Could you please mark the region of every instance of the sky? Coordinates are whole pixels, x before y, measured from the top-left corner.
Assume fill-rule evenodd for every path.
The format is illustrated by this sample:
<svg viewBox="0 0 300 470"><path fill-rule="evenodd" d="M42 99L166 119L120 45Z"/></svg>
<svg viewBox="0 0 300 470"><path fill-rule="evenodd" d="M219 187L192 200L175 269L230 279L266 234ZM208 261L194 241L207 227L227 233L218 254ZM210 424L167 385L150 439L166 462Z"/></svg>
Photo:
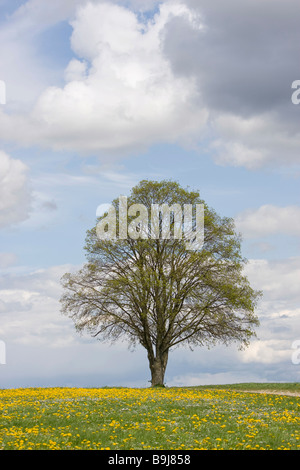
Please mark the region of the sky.
<svg viewBox="0 0 300 470"><path fill-rule="evenodd" d="M257 308L260 325L248 348L241 351L237 345L189 349L182 347L171 351L165 379L167 386L202 385L247 382L294 382L300 380L300 209L299 190L300 168L300 104L291 96L298 91L291 85L300 78L300 12L298 0L130 0L51 0L0 0L0 388L51 386L117 386L148 387L150 378L146 352L140 346L131 351L125 341L110 345L76 332L72 320L61 314L60 298L62 294L60 279L64 273L77 271L86 261L84 249L86 232L96 224L97 207L129 192L142 179L175 180L182 186L199 191L202 199L221 216L232 217L243 238L242 253L248 260L245 271L252 287L264 291Z"/></svg>

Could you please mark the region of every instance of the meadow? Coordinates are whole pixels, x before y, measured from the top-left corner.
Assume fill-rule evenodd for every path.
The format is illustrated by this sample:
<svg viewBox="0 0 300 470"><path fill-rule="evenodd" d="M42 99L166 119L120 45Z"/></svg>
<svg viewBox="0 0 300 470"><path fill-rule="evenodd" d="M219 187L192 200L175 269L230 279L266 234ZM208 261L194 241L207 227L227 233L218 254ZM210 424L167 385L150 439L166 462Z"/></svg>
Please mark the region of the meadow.
<svg viewBox="0 0 300 470"><path fill-rule="evenodd" d="M48 388L10 389L0 390L0 449L9 450L57 450L61 449L160 450L207 450L211 449L256 450L300 450L300 397L269 393L279 388L285 392L300 391L299 384L278 384L272 387L272 384L238 384L234 386L135 389L131 388ZM265 389L265 393L256 393L260 389Z"/></svg>

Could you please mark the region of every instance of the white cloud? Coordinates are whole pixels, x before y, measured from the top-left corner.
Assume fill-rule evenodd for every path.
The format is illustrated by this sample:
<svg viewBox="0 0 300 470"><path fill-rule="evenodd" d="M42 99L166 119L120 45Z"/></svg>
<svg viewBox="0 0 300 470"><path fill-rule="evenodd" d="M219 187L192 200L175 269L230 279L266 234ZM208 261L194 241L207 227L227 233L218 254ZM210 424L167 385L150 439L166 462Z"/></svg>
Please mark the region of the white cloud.
<svg viewBox="0 0 300 470"><path fill-rule="evenodd" d="M247 349L241 352L241 357L242 361L246 363L253 362L257 362L261 364L270 364L285 361L291 360L291 340L265 340L263 341L256 341L251 343Z"/></svg>
<svg viewBox="0 0 300 470"><path fill-rule="evenodd" d="M225 7L217 2L205 1L200 4L191 0L167 0L163 2L152 0L133 0L126 2L94 0L54 0L48 4L40 0L28 0L4 24L0 34L0 77L7 82L9 114L0 111L0 137L26 145L39 145L58 150L69 150L84 153L112 155L143 148L157 142L195 142L201 140L202 132L209 132L213 142L210 148L217 163L223 165L242 166L252 170L265 166L293 165L298 163L300 139L298 117L289 99L290 85L284 86L289 74L293 75L294 59L298 42L293 40L297 35L294 1L289 2L284 15L278 14L283 7L278 1L273 14L277 21L265 16L263 2L246 2L243 16L233 1ZM60 67L49 69L39 58L36 46L39 34L62 21L70 21L73 28L71 44L76 55L63 72ZM279 28L288 32L279 48L273 45ZM281 48L285 64L280 68L272 51ZM156 8L158 13L149 19L137 13ZM250 28L257 16L261 18L256 36ZM247 61L247 50L255 50L255 57ZM66 82L64 87L48 85L61 82L63 74ZM264 47L258 50L255 45L260 36ZM265 54L273 58L270 62L265 59ZM201 14L206 19L204 28Z"/></svg>
<svg viewBox="0 0 300 470"><path fill-rule="evenodd" d="M145 386L149 373L145 350L141 348L134 354L128 352L126 343L119 343L113 347L99 343L90 337L82 338L76 333L72 320L61 315L59 299L62 292L59 280L65 272L79 269L75 266L65 265L21 273L14 272L1 278L0 303L1 318L0 337L7 345L7 363L4 376L7 384L30 382L32 374L40 381L47 376L48 383L54 378L65 384L63 377L73 376L73 380L85 381L87 373L95 385L130 383L132 387L140 385ZM290 364L293 351L292 343L300 338L299 321L299 259L293 259L286 263L276 264L263 260L252 260L247 274L252 285L266 290L266 295L258 310L262 325L258 330L258 340L251 342L249 348L241 352L234 348L219 346L208 351L198 347L194 352L178 349L172 352L166 378L169 386L192 385L249 381L251 376L255 382L258 376L253 364L262 365ZM228 372L228 362L232 366ZM141 384L142 376L145 383Z"/></svg>
<svg viewBox="0 0 300 470"><path fill-rule="evenodd" d="M279 260L267 260L263 259L249 260L249 262L245 268L245 272L253 288L264 291L264 302L271 301L281 302L281 306L285 305L288 308L295 307L300 300L300 292L299 288L300 282L300 256L287 259Z"/></svg>
<svg viewBox="0 0 300 470"><path fill-rule="evenodd" d="M14 265L17 261L17 256L13 253L7 253L3 252L1 253L0 254L0 269L4 269Z"/></svg>
<svg viewBox="0 0 300 470"><path fill-rule="evenodd" d="M0 336L7 341L24 345L58 347L64 345L68 345L74 341L73 332L71 326L71 322L60 314L60 309L59 298L61 294L61 287L59 281L62 275L70 269L70 266L57 266L51 268L17 275L13 274L2 278L2 288L0 292L1 300L1 317Z"/></svg>
<svg viewBox="0 0 300 470"><path fill-rule="evenodd" d="M264 113L249 117L244 117L232 114L221 113L214 119L213 126L217 136L211 147L215 154L214 157L217 163L221 165L243 166L251 170L270 165L277 166L284 164L287 165L297 164L299 160L300 132L298 128L293 125L288 120L284 122L279 114L274 112L270 113Z"/></svg>
<svg viewBox="0 0 300 470"><path fill-rule="evenodd" d="M262 237L275 234L281 234L299 236L300 234L300 207L295 205L291 206L281 207L269 204L261 206L257 209L249 209L237 215L235 219L237 230L241 232L244 238L251 238Z"/></svg>
<svg viewBox="0 0 300 470"><path fill-rule="evenodd" d="M7 94L7 108L14 112L28 111L43 90L52 82L57 78L57 67L51 62L51 67L46 65L44 60L40 55L39 46L40 40L39 35L61 21L68 20L81 0L53 0L49 2L38 0L28 0L18 8L1 24L0 35L0 54L1 58L0 69L0 78L5 81ZM5 132L1 137L6 138Z"/></svg>
<svg viewBox="0 0 300 470"><path fill-rule="evenodd" d="M240 352L240 361L247 363L273 364L286 362L285 363L291 365L292 349L292 343L300 338L300 329L299 325L300 311L299 307L300 295L299 287L300 281L300 258L296 257L284 260L272 261L263 259L257 260L250 260L245 269L245 273L248 278L250 283L253 288L262 290L263 296L257 308L257 314L260 321L260 325L256 332L257 334L257 339L251 341L248 348Z"/></svg>
<svg viewBox="0 0 300 470"><path fill-rule="evenodd" d="M19 160L11 158L11 157L2 151L0 151L0 228L6 227L20 222L28 218L30 208L31 200L28 177L27 174L28 169L24 163Z"/></svg>
<svg viewBox="0 0 300 470"><path fill-rule="evenodd" d="M66 84L64 88L54 87L47 88L40 96L30 116L16 116L0 115L2 133L6 138L16 140L25 145L36 144L44 145L57 150L64 149L95 153L103 151L142 148L154 142L163 141L175 142L197 133L206 124L207 112L195 105L195 84L192 78L175 77L162 51L162 39L165 26L172 17L183 16L196 28L201 26L198 18L182 4L175 2L163 4L153 20L149 20L147 24L139 22L137 15L125 8L111 3L87 4L81 7L72 21L73 31L71 39L72 47L78 57L69 64L65 72Z"/></svg>
<svg viewBox="0 0 300 470"><path fill-rule="evenodd" d="M77 59L72 59L69 63L64 73L64 77L66 82L79 81L81 81L85 79L87 75L87 63L83 61L81 61Z"/></svg>
<svg viewBox="0 0 300 470"><path fill-rule="evenodd" d="M235 166L243 166L249 169L252 169L260 167L265 158L265 150L258 148L249 148L243 143L235 141L226 142L225 140L217 139L212 143L211 147L214 152L216 152L214 156L216 163L224 166L228 165Z"/></svg>
<svg viewBox="0 0 300 470"><path fill-rule="evenodd" d="M66 272L77 270L79 266L62 265L34 271L12 272L1 276L0 303L1 322L0 327L0 339L6 344L6 364L1 371L1 386L7 387L18 386L40 386L44 384L48 386L73 384L101 386L108 385L121 385L136 386L139 381L141 386L146 386L149 375L146 355L139 350L134 355L129 351L126 343L119 342L112 347L86 335L81 336L76 331L72 320L61 314L59 299L62 293L60 278Z"/></svg>
<svg viewBox="0 0 300 470"><path fill-rule="evenodd" d="M11 16L11 25L14 24L18 26L18 31L23 34L26 33L32 35L53 25L59 22L70 18L73 14L76 7L82 3L82 0L53 0L48 3L41 0L28 0L19 7Z"/></svg>

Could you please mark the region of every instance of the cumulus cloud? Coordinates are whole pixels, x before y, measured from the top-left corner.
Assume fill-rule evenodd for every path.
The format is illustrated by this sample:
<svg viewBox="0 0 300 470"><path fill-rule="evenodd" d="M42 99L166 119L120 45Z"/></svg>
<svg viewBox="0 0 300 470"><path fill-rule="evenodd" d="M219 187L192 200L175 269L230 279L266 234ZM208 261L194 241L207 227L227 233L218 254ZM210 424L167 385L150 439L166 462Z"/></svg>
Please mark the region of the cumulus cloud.
<svg viewBox="0 0 300 470"><path fill-rule="evenodd" d="M26 165L19 160L12 158L4 152L0 150L0 228L10 226L20 222L28 218L31 204L31 197L27 173L28 169Z"/></svg>
<svg viewBox="0 0 300 470"><path fill-rule="evenodd" d="M272 260L260 259L250 260L245 269L246 274L249 279L252 286L256 289L261 289L264 294L264 302L271 302L272 308L273 310L275 305L274 301L278 301L277 306L288 309L289 307L294 308L296 307L300 300L300 292L299 288L300 278L300 257L293 257L288 259L278 260Z"/></svg>
<svg viewBox="0 0 300 470"><path fill-rule="evenodd" d="M242 166L251 169L267 166L294 165L299 163L300 123L298 108L291 103L291 83L298 78L299 71L295 58L299 53L300 36L299 27L300 13L297 0L275 0L271 6L269 0L230 0L223 2L216 0L185 0L187 5L203 16L204 27L201 31L193 29L184 18L175 18L167 25L164 44L164 50L172 65L174 73L185 77L192 76L196 79L199 95L210 112L210 118L213 144L210 148L217 163L225 165Z"/></svg>
<svg viewBox="0 0 300 470"><path fill-rule="evenodd" d="M247 350L242 351L241 355L242 359L245 363L256 362L263 364L271 364L291 360L291 340L284 341L276 340L266 340L264 341L256 341L251 343Z"/></svg>
<svg viewBox="0 0 300 470"><path fill-rule="evenodd" d="M66 345L73 341L72 332L69 321L60 315L59 297L61 293L61 287L59 281L60 277L71 268L70 266L55 266L47 269L16 275L18 274L12 273L1 278L1 317L0 336L15 343L34 346L41 345L55 347Z"/></svg>
<svg viewBox="0 0 300 470"><path fill-rule="evenodd" d="M291 165L299 163L299 154L298 150L300 145L299 116L295 116L295 120L282 119L282 115L274 112L266 112L258 115L247 117L230 114L222 114L215 118L213 126L218 137L211 146L214 156L215 161L222 165L243 166L251 170L259 168L263 166L270 166Z"/></svg>
<svg viewBox="0 0 300 470"><path fill-rule="evenodd" d="M286 367L293 365L291 359L293 351L292 345L294 341L300 338L299 318L300 312L299 306L300 296L299 286L300 278L300 257L296 257L284 260L268 260L262 259L250 260L245 269L245 272L253 288L263 290L263 295L262 300L258 306L257 313L260 320L260 326L257 331L257 339L252 341L247 349L243 350L240 354L241 361L247 363L271 364L286 363Z"/></svg>
<svg viewBox="0 0 300 470"><path fill-rule="evenodd" d="M281 207L269 204L261 206L257 209L249 209L237 215L235 219L237 229L241 232L244 238L251 238L262 237L275 234L280 234L296 236L300 236L300 207L295 205L291 206Z"/></svg>
<svg viewBox="0 0 300 470"><path fill-rule="evenodd" d="M79 266L59 265L39 270L13 271L0 276L1 287L0 292L0 339L6 344L6 364L1 371L1 386L5 387L34 386L60 386L64 385L83 386L100 386L111 385L146 386L149 376L146 355L139 350L133 357L126 343L119 342L112 348L106 344L100 343L94 338L79 335L75 329L72 320L61 314L59 299L62 293L60 279L65 272L71 272Z"/></svg>
<svg viewBox="0 0 300 470"><path fill-rule="evenodd" d="M55 25L70 18L73 14L75 6L79 4L81 0L54 0L50 3L39 0L29 0L23 3L10 14L6 16L5 21L1 24L0 35L0 54L1 58L0 69L0 78L6 82L7 98L7 108L13 113L29 111L38 97L50 83L57 79L57 67L52 61L51 66L46 66L45 61L41 59L39 52L40 40L40 35ZM1 135L5 139L5 132Z"/></svg>
<svg viewBox="0 0 300 470"><path fill-rule="evenodd" d="M177 142L195 145L204 138L208 149L217 163L223 165L242 166L252 170L265 166L295 165L299 163L299 148L300 140L298 108L291 101L291 83L299 77L296 58L299 54L300 35L298 26L300 18L297 0L275 0L270 9L269 0L245 0L242 5L236 0L221 2L217 0L167 0L160 2L153 0L130 0L126 3L115 0L69 0L65 2L54 0L49 8L40 0L29 0L13 14L0 35L3 79L9 82L9 89L14 101L9 104L14 113L6 114L0 111L0 136L27 145L39 145L58 150L70 150L85 154L119 155L160 142ZM69 21L73 29L70 41L74 56L63 72L42 67L36 59L37 51L34 47L40 33L63 21ZM32 103L31 110L21 114L19 102L25 101ZM12 51L15 58L13 68L10 59ZM22 32L22 44L15 34ZM49 82L61 84L49 87ZM61 86L62 74L66 85Z"/></svg>
<svg viewBox="0 0 300 470"><path fill-rule="evenodd" d="M195 28L201 28L199 18L183 4L175 2L162 4L158 13L150 21L139 21L138 15L128 9L112 3L102 2L98 4L88 3L79 8L75 17L71 22L73 29L71 40L71 47L78 57L70 62L65 72L66 83L64 88L54 87L47 88L40 96L31 114L27 117L0 115L1 129L6 138L15 138L16 122L18 131L17 139L24 144L38 143L59 150L63 149L94 153L111 150L123 150L143 147L159 141L169 141L173 142L199 132L206 122L207 113L204 108L195 106L195 85L192 78L176 77L162 51L162 37L166 24L174 17L184 17Z"/></svg>
<svg viewBox="0 0 300 470"><path fill-rule="evenodd" d="M1 276L0 305L1 318L0 337L7 344L7 364L3 370L2 383L8 386L41 385L65 384L69 381L73 384L86 384L88 379L93 386L112 385L147 386L149 374L145 351L141 347L134 355L128 351L126 343L120 343L112 348L91 338L80 337L76 332L72 321L61 315L59 300L62 292L59 280L66 271L78 270L77 266L63 265L27 272L12 272ZM280 364L292 365L291 359L293 351L292 343L300 338L299 321L299 259L292 259L287 262L276 263L263 260L251 260L247 268L247 274L252 286L265 289L265 295L258 312L261 322L257 341L252 341L249 348L241 352L234 348L226 348L219 346L208 351L202 347L193 351L175 349L171 355L166 377L168 385L223 383L256 380L261 376L263 381L267 381L268 374ZM293 371L290 370L287 380L291 380ZM232 366L228 372L228 361Z"/></svg>
<svg viewBox="0 0 300 470"><path fill-rule="evenodd" d="M11 16L11 21L17 24L21 33L33 34L66 19L71 17L75 9L83 0L52 0L51 3L46 3L40 0L28 0L23 3L15 10Z"/></svg>

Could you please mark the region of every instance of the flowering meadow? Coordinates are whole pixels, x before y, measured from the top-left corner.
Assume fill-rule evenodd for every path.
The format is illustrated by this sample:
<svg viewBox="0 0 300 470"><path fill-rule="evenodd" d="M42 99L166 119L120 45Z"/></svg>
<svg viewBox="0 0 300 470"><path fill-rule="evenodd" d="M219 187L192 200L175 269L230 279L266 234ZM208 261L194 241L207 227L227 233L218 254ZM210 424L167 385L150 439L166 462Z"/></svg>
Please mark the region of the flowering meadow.
<svg viewBox="0 0 300 470"><path fill-rule="evenodd" d="M0 449L31 449L36 450L77 449L144 450L142 449L163 450L230 449L237 450L248 449L263 450L280 449L285 450L300 449L300 398L266 393L248 393L226 389L184 388L153 388L145 389L123 388L30 388L0 390Z"/></svg>

